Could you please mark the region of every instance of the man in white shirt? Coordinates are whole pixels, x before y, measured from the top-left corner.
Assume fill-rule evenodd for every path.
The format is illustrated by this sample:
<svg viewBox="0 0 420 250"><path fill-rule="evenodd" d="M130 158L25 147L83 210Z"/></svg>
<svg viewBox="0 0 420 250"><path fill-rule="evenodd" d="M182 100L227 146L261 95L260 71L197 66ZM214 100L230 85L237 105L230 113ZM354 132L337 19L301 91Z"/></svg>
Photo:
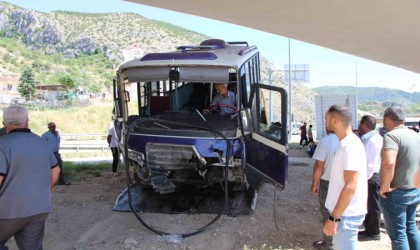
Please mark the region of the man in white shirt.
<svg viewBox="0 0 420 250"><path fill-rule="evenodd" d="M121 174L119 170L118 172L118 167L120 155L116 138L115 131L114 127L112 126L109 130L108 132L107 141L110 148L113 156L112 171L114 176L118 176Z"/></svg>
<svg viewBox="0 0 420 250"><path fill-rule="evenodd" d="M334 105L329 108L326 114L326 128L335 134L339 139L339 143L335 154L333 158L332 163L328 192L326 200L326 207L330 212L329 218L324 225L323 232L328 236L333 236L333 241L334 249L352 250L356 248L358 229L362 223L367 212L367 181L366 156L363 144L357 136L353 133L351 125L352 114L347 106Z"/></svg>
<svg viewBox="0 0 420 250"><path fill-rule="evenodd" d="M383 139L375 129L376 127L376 119L372 116L366 115L361 118L358 129L363 145L364 145L367 159L368 196L368 202L367 204L368 212L365 217L364 223L365 230L358 233L358 238L360 241L375 240L380 240L380 222L381 214L379 206L379 174L381 162L381 154L383 143Z"/></svg>
<svg viewBox="0 0 420 250"><path fill-rule="evenodd" d="M330 215L328 209L325 208L325 203L326 197L328 193L328 188L331 169L332 159L334 155L339 142L338 137L334 134L327 131L329 135L321 139L318 143L316 149L312 158L316 160L313 169L313 178L311 188L310 190L313 195L318 195L319 197L320 209L322 217L322 222L325 223ZM324 234L322 241L317 241L313 243L313 247L317 249L324 249L326 250L333 249L332 241L332 237Z"/></svg>
<svg viewBox="0 0 420 250"><path fill-rule="evenodd" d="M308 140L309 144L311 142L313 142L313 138L312 125L309 125L308 131L307 132Z"/></svg>

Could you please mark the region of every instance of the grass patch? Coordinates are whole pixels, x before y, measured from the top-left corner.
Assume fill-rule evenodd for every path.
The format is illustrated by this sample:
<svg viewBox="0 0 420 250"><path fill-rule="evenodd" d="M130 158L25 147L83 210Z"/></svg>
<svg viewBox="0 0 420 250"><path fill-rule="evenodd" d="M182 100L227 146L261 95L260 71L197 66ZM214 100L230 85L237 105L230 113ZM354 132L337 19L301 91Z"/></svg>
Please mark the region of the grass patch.
<svg viewBox="0 0 420 250"><path fill-rule="evenodd" d="M69 181L73 183L77 183L83 180L90 179L103 176L104 174L111 173L111 162L82 162L78 163L74 162L67 162L63 162L65 178ZM122 171L125 169L125 165L120 163L118 167L119 170Z"/></svg>
<svg viewBox="0 0 420 250"><path fill-rule="evenodd" d="M85 152L60 152L61 155L63 160L78 158L100 158L109 157L111 160L112 154L109 148L108 148L103 151Z"/></svg>
<svg viewBox="0 0 420 250"><path fill-rule="evenodd" d="M89 179L94 177L98 177L102 176L104 172L110 172L111 168L111 167L110 163L80 163L68 162L64 162L64 173L68 181L73 182L79 182L82 180Z"/></svg>
<svg viewBox="0 0 420 250"><path fill-rule="evenodd" d="M79 133L107 133L108 131L111 120L111 116L113 104L110 100L109 102L98 105L81 106L77 106L62 110L45 110L41 111L33 110L29 110L29 126L33 132L39 135L47 131L47 123L53 121L55 122L60 133L74 134Z"/></svg>
<svg viewBox="0 0 420 250"><path fill-rule="evenodd" d="M55 122L57 126L58 131L62 134L101 133L108 133L109 127L112 121L111 117L112 115L113 103L112 100L98 104L85 106L72 106L68 108L60 110L28 110L29 118L29 129L36 134L41 135L47 131L47 124L50 122ZM2 121L3 109L6 106L2 106L0 114L0 118Z"/></svg>

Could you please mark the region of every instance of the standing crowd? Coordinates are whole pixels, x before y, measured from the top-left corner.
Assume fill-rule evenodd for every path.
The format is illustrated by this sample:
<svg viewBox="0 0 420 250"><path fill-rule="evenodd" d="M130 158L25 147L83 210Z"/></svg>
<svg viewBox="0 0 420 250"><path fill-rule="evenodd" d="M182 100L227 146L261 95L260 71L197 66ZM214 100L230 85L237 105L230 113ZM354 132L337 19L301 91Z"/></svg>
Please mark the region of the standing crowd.
<svg viewBox="0 0 420 250"><path fill-rule="evenodd" d="M327 136L319 141L313 156L315 160L313 171L313 178L310 190L313 195L318 194L323 222L323 239L312 243L315 249L340 249L347 250L356 249L356 241L380 240L380 221L382 212L385 222L385 229L391 240L392 249L420 249L420 235L416 225L416 212L417 206L420 202L420 171L418 171L420 164L420 134L405 126L405 115L402 109L398 107L392 107L385 110L383 118L384 128L388 131L382 136L376 131L376 118L368 115L362 117L355 133L351 127L352 115L347 106L333 105L325 115Z"/></svg>
<svg viewBox="0 0 420 250"><path fill-rule="evenodd" d="M391 240L393 249L420 249L420 236L416 226L416 209L420 201L420 134L404 126L405 115L401 108L393 107L385 110L383 118L384 127L388 131L382 137L376 130L376 119L371 116L362 116L356 134L351 127L352 115L346 106L332 105L325 115L327 136L319 141L313 156L315 160L312 184L310 190L313 195L318 194L323 222L323 240L314 242L313 246L317 249L339 249L348 250L355 249L357 240L379 240L381 211L384 217L386 231ZM42 245L46 219L51 208L50 201L50 193L55 184L70 185L63 175L62 160L59 151L60 137L53 122L48 123L48 130L41 137L31 132L27 112L22 106L10 106L3 110L3 123L6 134L0 136L0 249L7 249L5 243L14 236L19 249L42 249ZM111 128L107 139L113 155L112 173L119 176L118 167L119 155L115 141L115 131ZM307 143L313 140L311 125L307 131L305 122L301 129L302 133L301 142ZM358 230L362 225L364 230Z"/></svg>

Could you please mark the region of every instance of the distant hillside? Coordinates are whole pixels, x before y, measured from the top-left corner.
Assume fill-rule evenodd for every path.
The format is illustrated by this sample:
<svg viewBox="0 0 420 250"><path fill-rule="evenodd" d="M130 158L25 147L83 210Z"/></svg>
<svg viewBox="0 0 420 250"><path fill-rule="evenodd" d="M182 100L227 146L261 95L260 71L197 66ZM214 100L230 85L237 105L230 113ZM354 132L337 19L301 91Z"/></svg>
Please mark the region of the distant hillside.
<svg viewBox="0 0 420 250"><path fill-rule="evenodd" d="M418 92L411 93L399 90L391 89L387 88L371 87L358 87L357 89L353 86L325 86L323 87L313 88L315 93L321 95L356 95L356 90L357 90L359 109L371 112L377 114L382 114L382 112L386 107L395 106L399 106L403 107L405 111L409 114L420 114L420 93Z"/></svg>
<svg viewBox="0 0 420 250"><path fill-rule="evenodd" d="M197 45L202 41L209 38L205 35L190 31L183 28L166 23L147 19L137 14L127 13L119 13L99 14L57 11L49 13L44 13L19 7L0 0L0 38L2 38L0 45L0 56L4 59L0 61L0 72L4 72L3 75L16 76L24 66L29 66L33 68L41 75L48 74L53 75L61 71L77 75L82 72L70 72L74 70L91 71L91 67L86 63L77 64L77 60L68 59L79 59L94 55L100 55L110 62L104 67L100 66L93 66L104 73L113 75L113 70L123 61L141 57L147 53L169 51L173 51L178 45ZM262 58L262 72L263 78L267 79L268 69L275 67L264 58ZM53 84L54 77L40 76L44 84ZM280 79L281 75L277 72L272 78ZM102 60L101 56L96 56L95 60ZM61 65L70 64L71 68ZM94 83L100 80L91 79ZM99 76L100 72L94 73Z"/></svg>
<svg viewBox="0 0 420 250"><path fill-rule="evenodd" d="M400 90L391 89L387 88L371 87L358 87L358 88L351 86L325 86L312 89L318 94L327 95L356 95L356 91L357 89L358 99L360 104L375 102L386 103L396 103L404 105L410 105L410 97L412 103L420 103L420 93L418 92L411 93Z"/></svg>
<svg viewBox="0 0 420 250"><path fill-rule="evenodd" d="M88 88L92 92L98 92L109 87L112 83L113 71L113 62L107 57L100 53L89 55L80 54L77 58L66 58L61 54L52 54L48 55L37 50L30 49L23 44L18 42L13 38L0 37L0 69L0 83L17 84L21 72L23 68L28 67L34 69L36 79L39 84L58 84L60 77L67 76L71 77L79 86Z"/></svg>
<svg viewBox="0 0 420 250"><path fill-rule="evenodd" d="M87 88L92 92L108 90L109 92L115 69L122 62L130 59L142 57L145 53L168 51L174 50L177 45L196 45L209 37L168 23L147 19L140 15L131 13L111 13L103 14L56 11L49 13L44 13L19 7L0 0L0 82L17 84L23 67L32 67L36 74L36 78L40 84L56 84L59 76L71 76L79 85ZM295 84L292 89L293 109L295 119L302 120L313 120L313 91L302 84ZM264 83L268 83L268 68L275 69L274 65L267 60L261 55L261 77ZM281 71L274 71L272 76L273 84L288 89L283 82L283 77Z"/></svg>
<svg viewBox="0 0 420 250"><path fill-rule="evenodd" d="M127 13L96 14L56 11L51 13L43 13L18 7L5 2L0 2L0 59L0 80L17 81L20 73L24 67L30 67L35 70L37 79L41 84L57 84L57 80L60 76L69 75L81 86L87 87L91 92L97 92L109 86L112 82L114 70L122 61L142 56L147 53L168 50L174 50L175 46L182 44L197 44L208 37L165 23L146 19L139 15Z"/></svg>
<svg viewBox="0 0 420 250"><path fill-rule="evenodd" d="M47 54L62 53L67 59L82 54L92 54L96 52L101 52L116 63L124 60L124 54L129 50L134 53L142 54L173 49L178 44L196 44L204 40L206 36L176 26L161 22L150 20L136 14L126 13L93 14L85 13L57 11L49 13L45 13L21 8L5 2L0 2L0 28L2 36L20 38L21 42L33 49L39 49Z"/></svg>

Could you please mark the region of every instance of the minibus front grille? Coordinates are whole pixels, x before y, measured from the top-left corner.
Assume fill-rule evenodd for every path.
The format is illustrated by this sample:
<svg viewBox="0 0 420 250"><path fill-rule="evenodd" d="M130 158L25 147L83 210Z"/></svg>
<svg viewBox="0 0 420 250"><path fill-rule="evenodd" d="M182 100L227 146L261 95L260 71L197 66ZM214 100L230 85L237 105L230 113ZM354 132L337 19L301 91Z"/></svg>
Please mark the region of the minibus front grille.
<svg viewBox="0 0 420 250"><path fill-rule="evenodd" d="M146 146L146 155L148 167L151 173L163 173L168 172L174 170L193 169L197 169L201 165L207 165L206 160L202 157L199 154L195 147L190 145L159 144L153 143L148 143Z"/></svg>

